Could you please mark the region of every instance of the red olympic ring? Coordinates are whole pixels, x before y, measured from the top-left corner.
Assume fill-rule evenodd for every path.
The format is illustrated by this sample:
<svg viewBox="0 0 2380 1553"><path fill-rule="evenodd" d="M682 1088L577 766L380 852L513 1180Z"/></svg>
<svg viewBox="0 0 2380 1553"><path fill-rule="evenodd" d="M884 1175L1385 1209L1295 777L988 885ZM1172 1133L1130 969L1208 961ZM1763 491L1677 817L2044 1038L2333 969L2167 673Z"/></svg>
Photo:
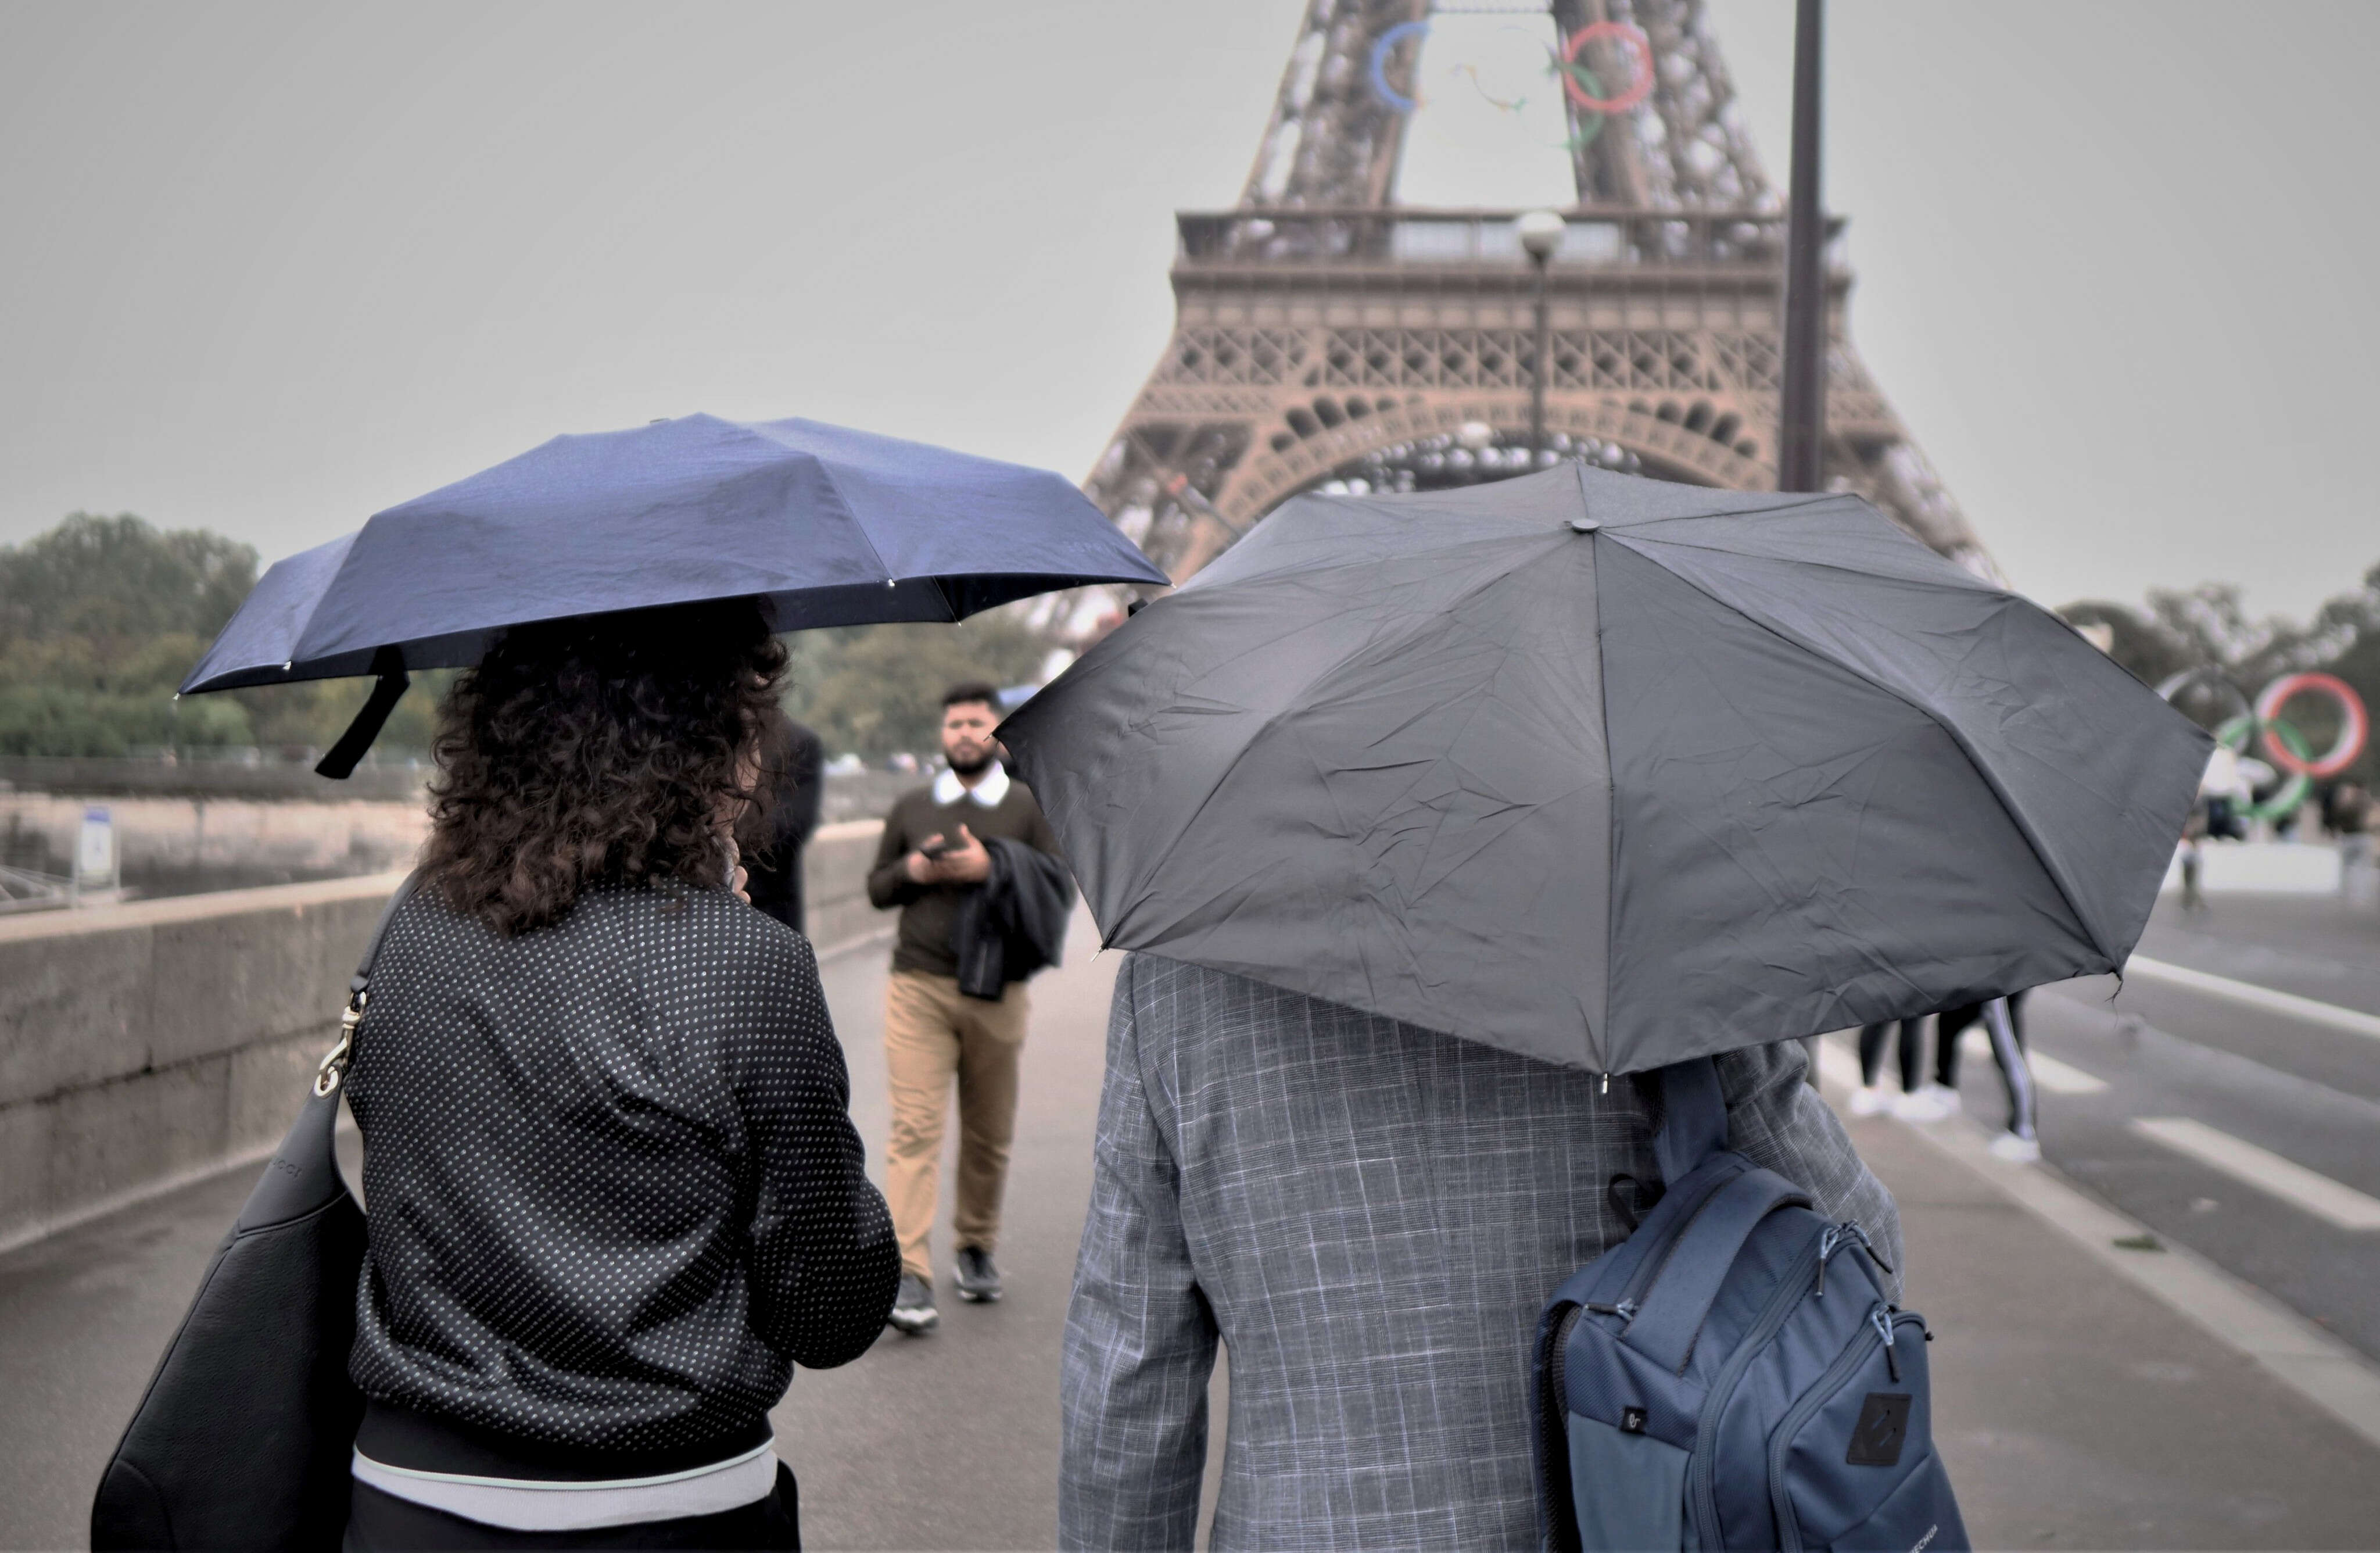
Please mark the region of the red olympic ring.
<svg viewBox="0 0 2380 1553"><path fill-rule="evenodd" d="M2335 776L2353 764L2364 746L2368 728L2367 711L2353 688L2330 674L2307 672L2287 675L2274 681L2258 696L2254 710L2265 754L2274 765L2289 773L2319 778ZM2341 727L2332 749L2319 760L2303 759L2270 733L2282 706L2299 694L2311 692L2329 696L2339 707Z"/></svg>
<svg viewBox="0 0 2380 1553"><path fill-rule="evenodd" d="M1578 107L1598 114L1614 115L1627 111L1645 100L1655 85L1655 68L1649 38L1640 28L1615 19L1593 22L1568 37L1560 55L1564 65L1576 66L1579 50L1589 42L1608 37L1628 45L1633 54L1629 84L1616 96L1606 100L1587 94L1571 70L1562 71L1564 91Z"/></svg>

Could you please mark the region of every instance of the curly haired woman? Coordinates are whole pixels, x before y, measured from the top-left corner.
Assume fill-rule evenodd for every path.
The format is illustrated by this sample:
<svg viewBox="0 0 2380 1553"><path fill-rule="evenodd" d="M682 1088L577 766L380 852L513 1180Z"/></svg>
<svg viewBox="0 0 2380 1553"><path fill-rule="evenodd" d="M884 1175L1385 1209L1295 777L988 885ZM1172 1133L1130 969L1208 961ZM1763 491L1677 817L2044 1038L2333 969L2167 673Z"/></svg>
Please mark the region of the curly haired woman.
<svg viewBox="0 0 2380 1553"><path fill-rule="evenodd" d="M347 1547L798 1547L795 1479L774 1456L769 1416L798 1365L832 1367L862 1353L882 1328L898 1278L898 1249L847 1115L847 1077L808 941L742 900L732 829L747 805L785 657L757 603L742 600L516 627L458 683L443 708L432 827L419 882L383 939L346 1093L363 1133L370 1236L351 1372L365 1394Z"/></svg>

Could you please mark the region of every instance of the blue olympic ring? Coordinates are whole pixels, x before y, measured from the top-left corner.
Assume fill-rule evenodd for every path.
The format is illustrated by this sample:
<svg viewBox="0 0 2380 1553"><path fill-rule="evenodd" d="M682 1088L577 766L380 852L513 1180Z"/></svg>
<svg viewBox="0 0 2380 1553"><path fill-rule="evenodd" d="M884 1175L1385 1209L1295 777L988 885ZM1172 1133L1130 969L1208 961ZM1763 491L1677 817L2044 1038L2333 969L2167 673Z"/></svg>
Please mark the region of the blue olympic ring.
<svg viewBox="0 0 2380 1553"><path fill-rule="evenodd" d="M1374 94L1389 108L1401 115L1411 115L1418 105L1415 99L1397 92L1388 82L1385 74L1386 58L1390 50L1406 36L1426 36L1430 27L1426 21L1408 21L1390 28L1378 36L1371 51L1369 64L1369 79Z"/></svg>

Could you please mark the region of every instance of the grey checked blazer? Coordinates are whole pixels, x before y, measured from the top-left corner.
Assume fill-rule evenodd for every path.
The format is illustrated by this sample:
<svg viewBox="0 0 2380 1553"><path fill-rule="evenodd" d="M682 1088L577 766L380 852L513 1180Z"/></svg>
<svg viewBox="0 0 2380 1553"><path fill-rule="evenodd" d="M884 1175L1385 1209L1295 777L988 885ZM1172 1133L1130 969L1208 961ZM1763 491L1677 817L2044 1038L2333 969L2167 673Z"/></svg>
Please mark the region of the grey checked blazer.
<svg viewBox="0 0 2380 1553"><path fill-rule="evenodd" d="M1625 1236L1605 1196L1613 1174L1658 1180L1650 1141L1658 1118L1634 1082L1569 1070L1198 967L1135 954L1120 968L1112 1007L1093 1188L1063 1345L1061 1544L1067 1548L1191 1548L1207 1453L1208 1384L1219 1340L1229 1350L1229 1415L1214 1548L1528 1547L1536 1540L1526 1380L1535 1321L1557 1282ZM1805 1079L1802 1048L1790 1043L1721 1058L1732 1146L1811 1191L1824 1211L1862 1223L1894 1266L1900 1263L1898 1213Z"/></svg>

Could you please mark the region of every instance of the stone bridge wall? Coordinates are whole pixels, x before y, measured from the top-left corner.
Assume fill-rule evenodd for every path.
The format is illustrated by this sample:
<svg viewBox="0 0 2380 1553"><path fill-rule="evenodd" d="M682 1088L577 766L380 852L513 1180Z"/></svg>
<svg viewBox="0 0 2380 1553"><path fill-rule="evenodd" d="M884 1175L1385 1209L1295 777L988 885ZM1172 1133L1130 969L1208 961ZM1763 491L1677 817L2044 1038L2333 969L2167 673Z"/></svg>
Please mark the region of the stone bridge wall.
<svg viewBox="0 0 2380 1553"><path fill-rule="evenodd" d="M0 1249L270 1150L296 1114L315 1063L333 1042L349 976L372 923L402 872L0 919ZM822 827L806 856L811 935L823 948L842 947L891 925L866 902L863 881L881 825L869 819Z"/></svg>

